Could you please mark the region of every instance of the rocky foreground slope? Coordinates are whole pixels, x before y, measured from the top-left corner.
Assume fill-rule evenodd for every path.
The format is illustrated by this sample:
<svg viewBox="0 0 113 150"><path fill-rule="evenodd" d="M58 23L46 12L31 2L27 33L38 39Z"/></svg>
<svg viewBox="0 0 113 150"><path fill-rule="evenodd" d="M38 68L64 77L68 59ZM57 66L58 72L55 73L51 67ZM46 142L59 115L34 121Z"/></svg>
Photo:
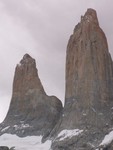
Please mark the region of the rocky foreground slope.
<svg viewBox="0 0 113 150"><path fill-rule="evenodd" d="M7 133L16 134L20 136L35 135L41 135L45 138L52 139L52 144L51 149L54 150L112 150L113 148L113 63L110 54L108 50L108 46L105 34L100 27L97 16L96 11L92 9L88 9L84 16L81 17L81 21L76 26L73 33L70 38L67 48L66 67L66 83L65 104L62 112L62 104L57 98L53 96L51 97L46 95L37 73L35 61L32 57L26 54L17 66L16 69L14 78L12 99L8 113L4 121L0 126L0 134Z"/></svg>

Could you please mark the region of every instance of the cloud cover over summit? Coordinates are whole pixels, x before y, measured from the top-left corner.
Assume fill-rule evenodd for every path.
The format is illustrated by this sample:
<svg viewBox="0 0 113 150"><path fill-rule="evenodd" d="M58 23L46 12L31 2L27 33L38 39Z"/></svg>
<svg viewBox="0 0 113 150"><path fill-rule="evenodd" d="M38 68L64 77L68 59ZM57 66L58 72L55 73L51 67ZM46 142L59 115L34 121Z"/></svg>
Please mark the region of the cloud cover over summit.
<svg viewBox="0 0 113 150"><path fill-rule="evenodd" d="M105 0L101 1L95 0L91 1L91 0L60 0L62 1L54 0L40 0L42 1L36 0L0 0L0 59L0 71L1 69L0 78L0 121L2 121L6 114L9 104L11 97L12 83L14 74L14 70L16 65L24 54L28 53L32 56L37 60L37 66L39 73L40 78L44 87L46 91L49 95L55 95L59 97L63 101L64 97L65 67L65 57L67 42L72 31L74 26L78 23L81 14L84 14L87 8L91 7L96 9L98 15L99 21L107 37L108 41L109 49L113 57L113 41L112 43L113 35L113 14L112 16L113 8L112 0L107 1Z"/></svg>

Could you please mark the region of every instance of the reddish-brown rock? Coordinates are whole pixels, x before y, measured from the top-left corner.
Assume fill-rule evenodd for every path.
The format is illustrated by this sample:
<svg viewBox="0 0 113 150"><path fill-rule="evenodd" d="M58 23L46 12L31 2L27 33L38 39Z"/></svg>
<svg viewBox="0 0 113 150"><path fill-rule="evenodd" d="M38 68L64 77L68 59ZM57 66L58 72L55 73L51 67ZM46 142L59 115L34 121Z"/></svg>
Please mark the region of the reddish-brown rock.
<svg viewBox="0 0 113 150"><path fill-rule="evenodd" d="M81 20L75 28L73 33L70 38L67 48L66 69L66 90L64 110L62 117L58 124L56 129L58 133L62 130L66 129L70 130L73 129L78 129L83 130L81 136L71 138L67 140L61 141L54 141L53 146L52 146L54 150L62 150L63 148L66 150L80 150L78 149L91 150L92 146L96 147L111 127L112 129L113 121L112 109L113 105L113 65L111 57L109 52L106 38L104 33L100 27L98 21L96 11L92 9L88 9L84 16L81 17Z"/></svg>
<svg viewBox="0 0 113 150"><path fill-rule="evenodd" d="M9 133L16 134L20 136L33 135L43 135L46 137L51 131L55 125L58 120L62 110L62 105L60 100L54 96L47 96L44 90L40 80L38 76L35 60L29 55L27 53L16 67L13 85L13 90L11 102L9 110L7 115L4 121L1 125L1 134L5 133Z"/></svg>

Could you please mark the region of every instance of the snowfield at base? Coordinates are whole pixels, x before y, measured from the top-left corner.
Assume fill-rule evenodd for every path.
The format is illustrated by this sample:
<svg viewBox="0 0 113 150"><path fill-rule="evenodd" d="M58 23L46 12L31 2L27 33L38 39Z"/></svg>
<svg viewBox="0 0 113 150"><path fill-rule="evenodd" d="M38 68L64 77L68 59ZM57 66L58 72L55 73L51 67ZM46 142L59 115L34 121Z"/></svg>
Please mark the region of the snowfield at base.
<svg viewBox="0 0 113 150"><path fill-rule="evenodd" d="M45 143L41 143L42 136L30 136L22 138L19 137L15 135L7 134L2 134L4 135L0 136L0 146L8 146L9 148L14 147L15 147L15 150L50 150L51 145L51 141L46 141Z"/></svg>
<svg viewBox="0 0 113 150"><path fill-rule="evenodd" d="M74 136L78 136L79 134L83 132L83 130L75 129L71 130L65 130L61 131L58 135L59 140L61 141L65 139L66 138L70 138Z"/></svg>
<svg viewBox="0 0 113 150"><path fill-rule="evenodd" d="M104 145L102 146L106 146L110 144L113 140L113 131L110 132L110 133L106 135L100 145L100 146Z"/></svg>

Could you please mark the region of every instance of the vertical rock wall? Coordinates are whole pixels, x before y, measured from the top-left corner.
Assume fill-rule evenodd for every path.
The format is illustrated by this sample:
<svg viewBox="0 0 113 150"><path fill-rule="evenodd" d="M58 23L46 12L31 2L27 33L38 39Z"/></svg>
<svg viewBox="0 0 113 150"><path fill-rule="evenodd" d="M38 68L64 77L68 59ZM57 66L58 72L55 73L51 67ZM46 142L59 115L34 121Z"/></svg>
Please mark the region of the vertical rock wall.
<svg viewBox="0 0 113 150"><path fill-rule="evenodd" d="M112 60L110 54L108 50L108 46L105 34L100 27L97 16L96 11L92 9L88 9L84 16L81 17L81 21L76 26L73 33L70 38L67 48L66 67L66 86L65 103L63 113L61 118L59 122L54 130L57 136L51 147L55 150L63 150L61 149L70 150L77 150L81 149L88 150L92 148L97 146L107 132L112 128L113 122L112 108L113 106L113 65ZM78 129L83 132L77 136L73 136L70 138L65 138L61 141L58 135L62 130L73 130ZM63 136L68 133L66 132Z"/></svg>
<svg viewBox="0 0 113 150"><path fill-rule="evenodd" d="M30 55L26 54L25 54L23 58L20 62L16 67L14 78L13 86L13 90L11 102L9 110L7 115L4 121L1 125L1 134L6 133L16 134L20 136L35 135L43 135L45 138L49 134L57 122L60 116L62 109L62 105L60 100L54 96L47 96L41 83L40 79L39 79L35 61Z"/></svg>

